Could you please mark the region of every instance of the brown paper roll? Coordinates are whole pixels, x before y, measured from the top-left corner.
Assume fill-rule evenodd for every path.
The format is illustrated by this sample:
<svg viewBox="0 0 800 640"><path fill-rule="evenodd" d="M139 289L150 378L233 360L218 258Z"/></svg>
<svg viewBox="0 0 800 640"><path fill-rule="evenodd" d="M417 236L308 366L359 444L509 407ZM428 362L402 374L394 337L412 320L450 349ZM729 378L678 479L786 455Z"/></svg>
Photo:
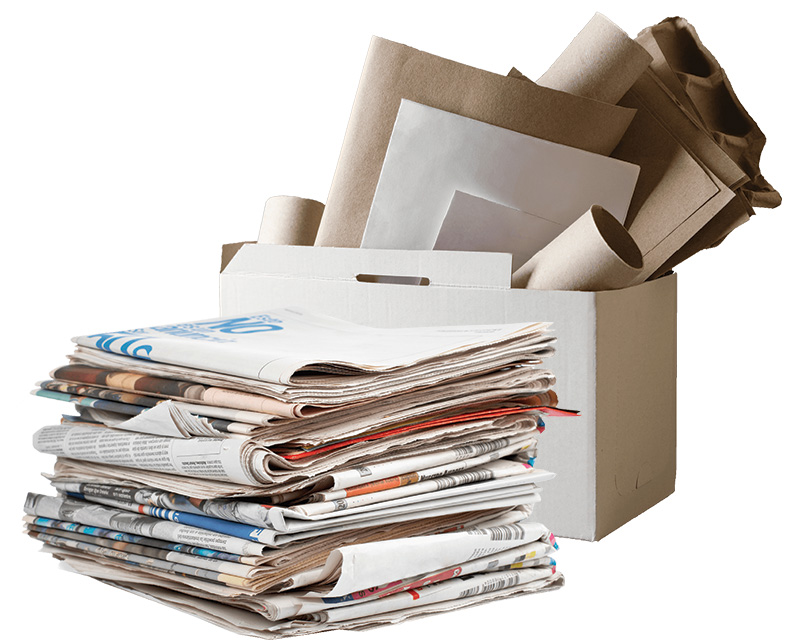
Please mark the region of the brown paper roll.
<svg viewBox="0 0 800 640"><path fill-rule="evenodd" d="M292 196L276 196L268 199L265 205L258 239L257 243L264 244L313 246L325 206L318 201Z"/></svg>
<svg viewBox="0 0 800 640"><path fill-rule="evenodd" d="M617 103L649 65L652 59L649 53L614 23L598 12L573 40L543 76L535 82L539 85L613 104Z"/></svg>
<svg viewBox="0 0 800 640"><path fill-rule="evenodd" d="M626 230L609 212L599 205L593 205L590 209L512 275L512 287L534 289L596 291L625 288L633 283L643 268L642 253Z"/></svg>

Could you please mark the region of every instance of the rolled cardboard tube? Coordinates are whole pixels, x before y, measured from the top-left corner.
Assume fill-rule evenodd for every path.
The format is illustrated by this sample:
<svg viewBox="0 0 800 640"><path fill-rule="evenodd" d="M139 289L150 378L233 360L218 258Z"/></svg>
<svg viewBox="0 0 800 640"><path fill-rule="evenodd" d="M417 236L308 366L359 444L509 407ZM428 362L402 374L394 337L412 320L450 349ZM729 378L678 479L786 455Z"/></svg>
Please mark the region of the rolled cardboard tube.
<svg viewBox="0 0 800 640"><path fill-rule="evenodd" d="M292 196L275 196L268 199L265 205L258 240L259 244L290 245L299 245L310 246L314 244L324 208L323 204L314 200Z"/></svg>
<svg viewBox="0 0 800 640"><path fill-rule="evenodd" d="M534 289L595 291L625 288L633 283L643 268L643 257L634 240L618 220L600 205L593 205L589 210L515 272L512 277L512 287Z"/></svg>
<svg viewBox="0 0 800 640"><path fill-rule="evenodd" d="M539 85L599 101L616 104L631 87L652 61L650 54L614 23L600 13L596 13L545 73L535 82Z"/></svg>

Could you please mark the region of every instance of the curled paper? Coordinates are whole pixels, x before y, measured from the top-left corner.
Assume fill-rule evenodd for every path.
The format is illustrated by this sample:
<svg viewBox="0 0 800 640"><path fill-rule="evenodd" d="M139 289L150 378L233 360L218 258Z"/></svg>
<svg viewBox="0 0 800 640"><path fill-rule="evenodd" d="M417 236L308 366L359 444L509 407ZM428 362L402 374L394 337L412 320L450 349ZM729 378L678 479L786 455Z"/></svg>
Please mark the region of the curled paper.
<svg viewBox="0 0 800 640"><path fill-rule="evenodd" d="M649 53L615 24L600 13L596 13L589 22L551 66L536 82L539 86L543 86L608 103L616 104L647 68L652 59Z"/></svg>
<svg viewBox="0 0 800 640"><path fill-rule="evenodd" d="M268 199L265 205L258 240L258 244L289 245L296 245L313 246L324 208L323 204L314 200L292 196L276 196Z"/></svg>
<svg viewBox="0 0 800 640"><path fill-rule="evenodd" d="M637 245L619 221L601 206L595 205L541 250L512 275L512 287L534 289L596 291L624 288L634 283L643 268L642 255Z"/></svg>

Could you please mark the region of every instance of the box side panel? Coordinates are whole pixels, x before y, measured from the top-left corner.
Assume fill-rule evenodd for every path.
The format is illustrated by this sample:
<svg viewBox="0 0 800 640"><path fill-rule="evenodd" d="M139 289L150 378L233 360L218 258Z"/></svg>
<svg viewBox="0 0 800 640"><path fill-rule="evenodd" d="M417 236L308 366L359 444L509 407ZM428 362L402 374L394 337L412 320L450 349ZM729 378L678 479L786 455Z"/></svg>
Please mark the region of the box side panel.
<svg viewBox="0 0 800 640"><path fill-rule="evenodd" d="M530 320L540 318L553 322L552 328L557 338L555 356L544 363L555 373L557 379L555 387L561 407L580 410L580 417L546 417L546 430L539 439L539 449L536 466L556 473L556 478L543 484L542 500L536 507L535 517L553 530L557 536L591 540L596 536L596 450L595 433L596 411L595 349L596 321L595 294L586 292L532 291L516 289L506 292L506 321Z"/></svg>
<svg viewBox="0 0 800 640"><path fill-rule="evenodd" d="M541 519L559 536L590 539L595 536L595 443L594 439L595 401L595 322L594 293L510 290L404 285L275 276L253 273L222 273L221 278L221 314L228 315L256 312L287 306L301 307L373 326L424 326L530 321L549 321L558 339L555 357L546 361L545 366L553 370L558 380L556 387L561 406L580 410L582 415L576 418L550 418L540 441L538 465L559 475L543 487L543 500L537 507Z"/></svg>
<svg viewBox="0 0 800 640"><path fill-rule="evenodd" d="M672 275L629 289L598 294L597 302L597 539L602 537L674 492L676 460L676 372L677 276Z"/></svg>

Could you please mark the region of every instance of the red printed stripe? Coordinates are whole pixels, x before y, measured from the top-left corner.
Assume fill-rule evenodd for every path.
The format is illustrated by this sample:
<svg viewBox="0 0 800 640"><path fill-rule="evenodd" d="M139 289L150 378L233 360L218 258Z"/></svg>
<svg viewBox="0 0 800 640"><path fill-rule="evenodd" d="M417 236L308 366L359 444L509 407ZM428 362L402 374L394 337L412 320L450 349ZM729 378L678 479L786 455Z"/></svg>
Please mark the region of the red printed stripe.
<svg viewBox="0 0 800 640"><path fill-rule="evenodd" d="M316 449L312 451L304 451L292 454L284 454L283 457L288 460L295 460L337 449L361 442L369 441L416 430L424 429L487 418L500 417L500 416L535 411L541 411L542 407L526 407L522 408L511 408L490 410L438 419L385 431L380 433L347 440Z"/></svg>

